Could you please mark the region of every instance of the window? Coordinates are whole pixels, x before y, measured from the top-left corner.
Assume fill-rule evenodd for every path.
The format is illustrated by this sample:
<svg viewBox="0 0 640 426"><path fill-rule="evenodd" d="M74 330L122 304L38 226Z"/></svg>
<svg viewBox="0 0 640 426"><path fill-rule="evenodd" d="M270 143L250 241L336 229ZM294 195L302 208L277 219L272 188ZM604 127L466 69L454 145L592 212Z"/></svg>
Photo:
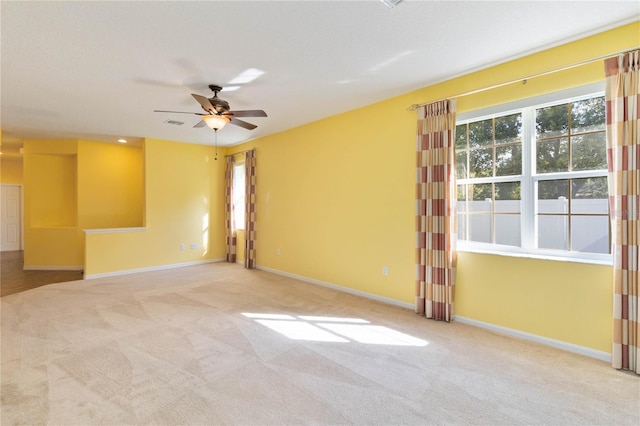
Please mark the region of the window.
<svg viewBox="0 0 640 426"><path fill-rule="evenodd" d="M236 229L244 230L245 224L245 168L244 163L234 164L233 173L233 195L234 217L235 225Z"/></svg>
<svg viewBox="0 0 640 426"><path fill-rule="evenodd" d="M494 252L525 253L606 262L610 261L610 234L608 202L604 96L591 94L544 102L531 101L514 109L507 106L488 115L467 118L461 115L456 126L456 156L458 239L460 249Z"/></svg>

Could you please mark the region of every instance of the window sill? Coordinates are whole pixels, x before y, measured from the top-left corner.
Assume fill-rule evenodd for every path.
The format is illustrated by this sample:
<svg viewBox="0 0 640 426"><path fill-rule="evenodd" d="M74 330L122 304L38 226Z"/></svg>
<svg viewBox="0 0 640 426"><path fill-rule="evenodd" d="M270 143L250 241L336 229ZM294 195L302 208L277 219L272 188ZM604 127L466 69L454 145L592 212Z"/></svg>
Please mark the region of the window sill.
<svg viewBox="0 0 640 426"><path fill-rule="evenodd" d="M492 248L463 245L459 243L456 251L462 252L494 255L512 257L525 258L554 261L568 262L589 264L609 266L613 266L613 259L612 255L589 254L587 256L567 255L545 252L537 252L535 253L514 247L504 248Z"/></svg>

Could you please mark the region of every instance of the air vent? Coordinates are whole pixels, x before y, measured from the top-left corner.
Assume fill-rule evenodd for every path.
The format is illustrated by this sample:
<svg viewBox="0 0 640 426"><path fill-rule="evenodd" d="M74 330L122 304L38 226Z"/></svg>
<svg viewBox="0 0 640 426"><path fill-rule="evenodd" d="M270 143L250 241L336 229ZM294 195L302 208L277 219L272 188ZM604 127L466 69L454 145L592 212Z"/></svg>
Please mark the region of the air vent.
<svg viewBox="0 0 640 426"><path fill-rule="evenodd" d="M179 126L184 124L184 122L177 121L175 120L168 119L163 122L168 124Z"/></svg>

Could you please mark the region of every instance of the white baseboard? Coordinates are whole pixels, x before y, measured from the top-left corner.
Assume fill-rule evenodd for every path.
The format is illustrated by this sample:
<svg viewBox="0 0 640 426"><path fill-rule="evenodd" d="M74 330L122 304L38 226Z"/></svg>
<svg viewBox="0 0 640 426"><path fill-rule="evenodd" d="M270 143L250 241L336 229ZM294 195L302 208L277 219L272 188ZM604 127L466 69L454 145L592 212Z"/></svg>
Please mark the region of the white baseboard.
<svg viewBox="0 0 640 426"><path fill-rule="evenodd" d="M84 278L85 280L101 278L118 276L132 274L136 273L147 272L170 269L199 265L204 264L222 262L226 260L223 258L219 258L215 259L211 259L187 262L172 264L133 269L110 272L85 275Z"/></svg>
<svg viewBox="0 0 640 426"><path fill-rule="evenodd" d="M27 270L40 271L83 271L84 267L81 265L77 266L24 266L22 270L29 271Z"/></svg>
<svg viewBox="0 0 640 426"><path fill-rule="evenodd" d="M465 324L489 330L501 334L542 344L548 346L585 356L601 360L607 362L611 362L611 354L593 349L537 335L484 322L455 315L454 321ZM290 273L258 265L257 264L256 269L265 271L295 279L305 282L322 286L374 300L412 310L415 310L415 305L361 291Z"/></svg>
<svg viewBox="0 0 640 426"><path fill-rule="evenodd" d="M381 296L337 285L303 276L290 273L262 266L258 265L255 268L264 271L295 279L305 282L322 286L370 299L397 306L409 309L414 310L414 305L412 304Z"/></svg>
<svg viewBox="0 0 640 426"><path fill-rule="evenodd" d="M585 356L601 360L607 362L611 362L611 354L586 347L537 335L484 322L455 315L455 321L496 332L497 333L538 343L548 346Z"/></svg>

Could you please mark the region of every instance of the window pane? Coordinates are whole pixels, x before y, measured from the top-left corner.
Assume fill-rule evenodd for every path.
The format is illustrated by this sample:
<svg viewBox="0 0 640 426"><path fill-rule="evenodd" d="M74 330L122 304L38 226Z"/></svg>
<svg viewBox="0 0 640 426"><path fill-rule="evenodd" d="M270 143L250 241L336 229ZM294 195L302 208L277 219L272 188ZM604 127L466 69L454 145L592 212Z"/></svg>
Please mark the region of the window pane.
<svg viewBox="0 0 640 426"><path fill-rule="evenodd" d="M466 204L467 196L467 189L468 191L467 185L457 185L457 203L456 207L458 212L466 212L466 208L467 202Z"/></svg>
<svg viewBox="0 0 640 426"><path fill-rule="evenodd" d="M478 147L483 146L492 145L493 141L492 121L493 120L489 119L487 120L471 123L469 123L469 147Z"/></svg>
<svg viewBox="0 0 640 426"><path fill-rule="evenodd" d="M604 132L590 134L571 137L572 145L572 170L600 170L607 169L606 148L606 137Z"/></svg>
<svg viewBox="0 0 640 426"><path fill-rule="evenodd" d="M459 214L458 213L457 218L458 240L465 240L467 239L466 234L466 217L468 217L464 214Z"/></svg>
<svg viewBox="0 0 640 426"><path fill-rule="evenodd" d="M560 197L565 197L566 199L569 195L568 186L568 180L549 180L547 181L540 181L538 184L538 199L556 199Z"/></svg>
<svg viewBox="0 0 640 426"><path fill-rule="evenodd" d="M579 133L603 130L605 129L605 119L606 115L605 110L605 102L604 97L598 97L575 102L572 103L571 120L571 125L572 133Z"/></svg>
<svg viewBox="0 0 640 426"><path fill-rule="evenodd" d="M519 214L497 214L495 217L495 243L504 245L519 246L521 245L521 219Z"/></svg>
<svg viewBox="0 0 640 426"><path fill-rule="evenodd" d="M567 213L568 211L569 184L569 180L552 180L550 181L540 181L538 184L538 213Z"/></svg>
<svg viewBox="0 0 640 426"><path fill-rule="evenodd" d="M608 190L606 177L592 177L594 178L574 179L571 182L571 212L579 214L608 214Z"/></svg>
<svg viewBox="0 0 640 426"><path fill-rule="evenodd" d="M540 215L538 218L538 248L568 250L568 216L548 215Z"/></svg>
<svg viewBox="0 0 640 426"><path fill-rule="evenodd" d="M568 131L568 104L560 105L537 109L536 112L536 138L550 137L567 135Z"/></svg>
<svg viewBox="0 0 640 426"><path fill-rule="evenodd" d="M468 232L470 241L487 242L492 242L492 233L491 229L492 219L491 213L492 209L492 184L481 184L469 185L469 196L471 200L468 204L469 212L483 214L469 214L468 223L469 228Z"/></svg>
<svg viewBox="0 0 640 426"><path fill-rule="evenodd" d="M468 151L462 151L456 153L456 178L461 179L467 178L467 157Z"/></svg>
<svg viewBox="0 0 640 426"><path fill-rule="evenodd" d="M609 220L608 216L571 216L571 234L572 250L576 251L594 253L610 253L609 232Z"/></svg>
<svg viewBox="0 0 640 426"><path fill-rule="evenodd" d="M537 173L544 173L568 171L568 138L559 138L542 141L538 141L536 145L537 157L536 163Z"/></svg>
<svg viewBox="0 0 640 426"><path fill-rule="evenodd" d="M469 152L469 166L470 168L469 173L470 177L487 177L492 176L492 172L493 158L492 156L493 152L492 148L487 148L483 149L474 149Z"/></svg>
<svg viewBox="0 0 640 426"><path fill-rule="evenodd" d="M492 186L491 182L486 184L473 184L469 185L469 198L474 202L489 202L489 207L492 197ZM491 211L490 207L488 210L473 210L476 211Z"/></svg>
<svg viewBox="0 0 640 426"><path fill-rule="evenodd" d="M494 212L503 213L519 213L521 210L520 182L504 182L504 183L495 183L495 200Z"/></svg>
<svg viewBox="0 0 640 426"><path fill-rule="evenodd" d="M466 124L464 124L456 126L455 130L456 134L455 139L455 145L456 149L463 149L467 147L467 136L466 132L467 126Z"/></svg>
<svg viewBox="0 0 640 426"><path fill-rule="evenodd" d="M522 121L521 114L517 113L512 115L496 118L495 123L495 143L497 144L521 141Z"/></svg>
<svg viewBox="0 0 640 426"><path fill-rule="evenodd" d="M514 145L500 146L496 147L496 176L520 175L522 172L522 148L520 144Z"/></svg>
<svg viewBox="0 0 640 426"><path fill-rule="evenodd" d="M469 215L469 240L473 241L491 243L492 241L492 234L491 229L492 215L488 214L482 214L478 215Z"/></svg>

